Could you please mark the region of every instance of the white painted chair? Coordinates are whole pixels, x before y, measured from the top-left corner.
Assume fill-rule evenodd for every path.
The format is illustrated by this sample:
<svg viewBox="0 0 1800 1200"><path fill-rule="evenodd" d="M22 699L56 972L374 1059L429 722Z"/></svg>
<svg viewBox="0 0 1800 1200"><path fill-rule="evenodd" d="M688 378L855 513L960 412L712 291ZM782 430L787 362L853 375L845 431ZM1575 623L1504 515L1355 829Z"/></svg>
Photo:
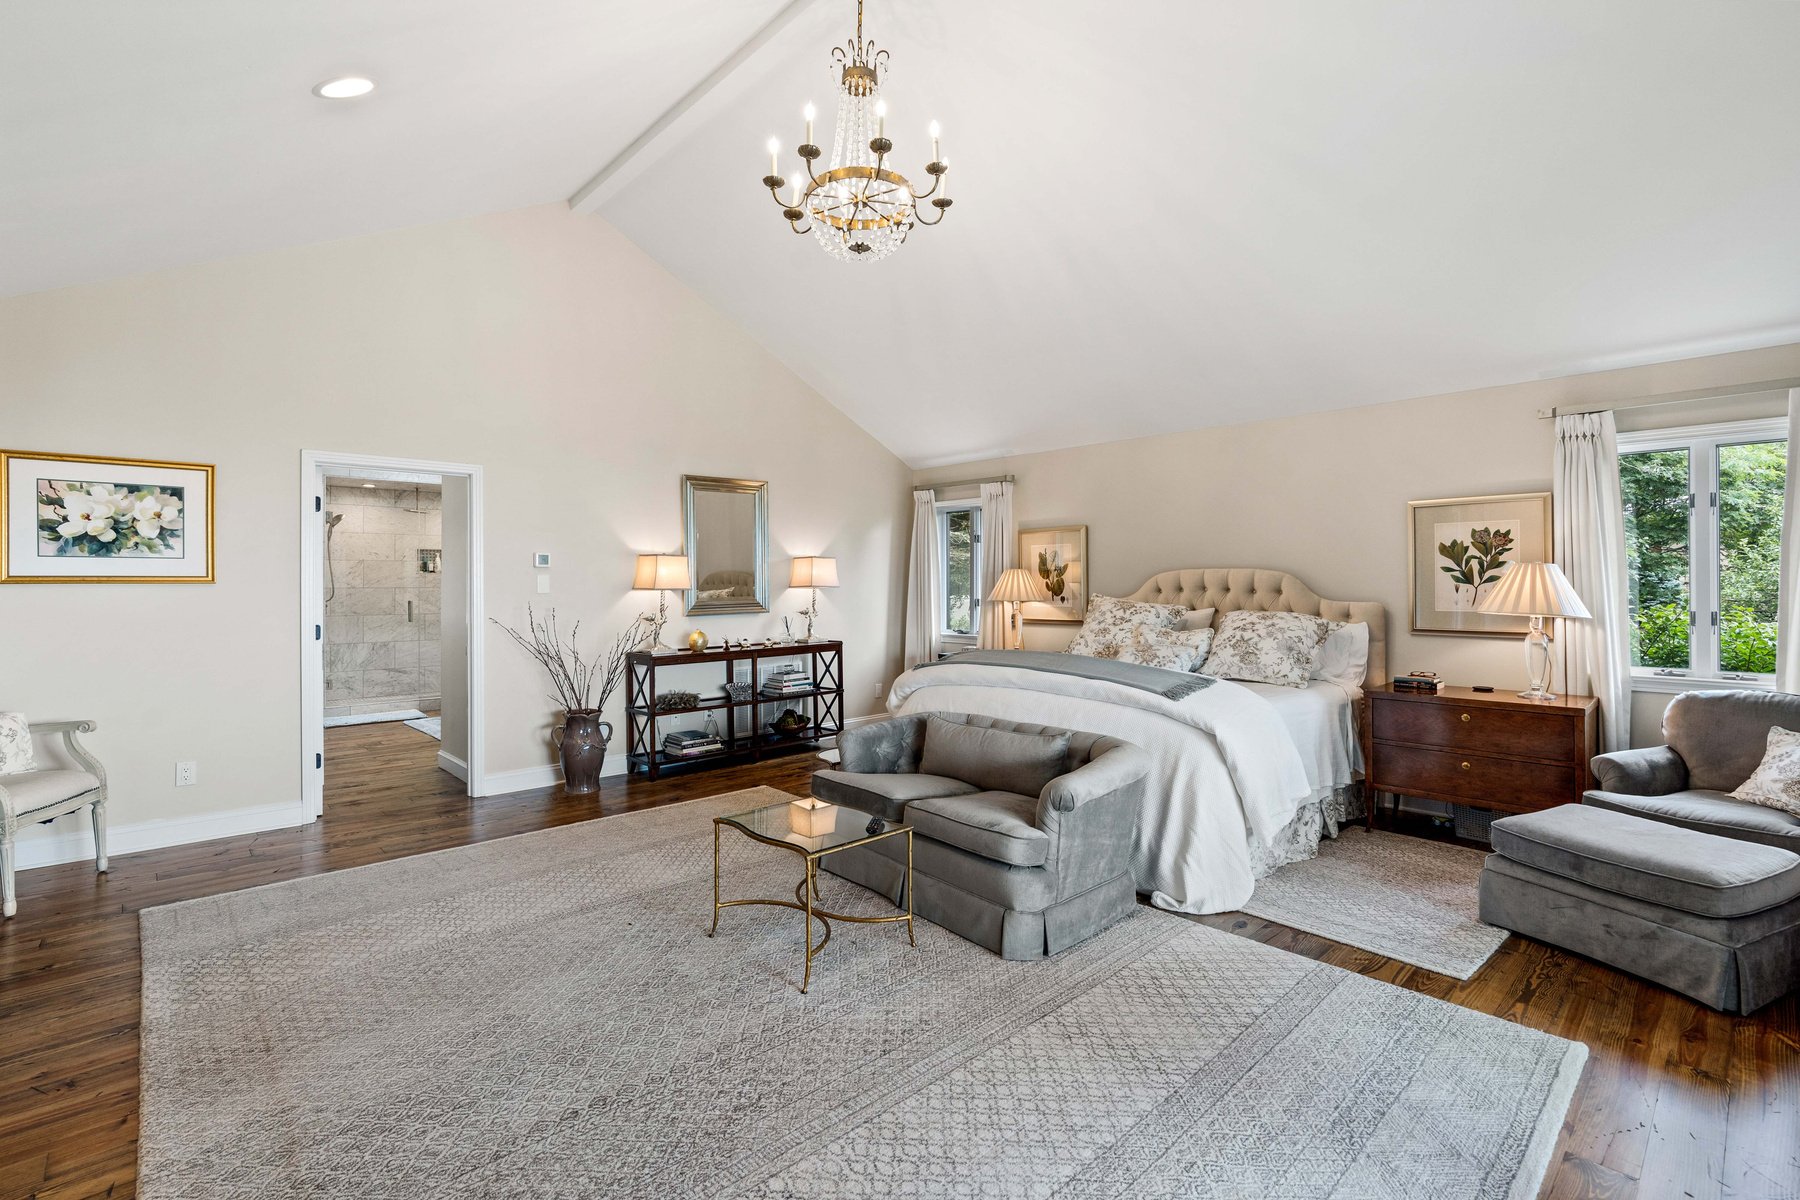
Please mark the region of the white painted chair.
<svg viewBox="0 0 1800 1200"><path fill-rule="evenodd" d="M16 858L15 839L18 826L43 822L89 807L95 842L96 871L103 873L108 869L105 835L106 775L103 766L78 742L77 733L91 733L98 727L92 721L55 721L29 724L32 735L61 734L68 755L79 768L47 768L0 776L0 896L3 900L3 917L12 918L17 910L15 875Z"/></svg>

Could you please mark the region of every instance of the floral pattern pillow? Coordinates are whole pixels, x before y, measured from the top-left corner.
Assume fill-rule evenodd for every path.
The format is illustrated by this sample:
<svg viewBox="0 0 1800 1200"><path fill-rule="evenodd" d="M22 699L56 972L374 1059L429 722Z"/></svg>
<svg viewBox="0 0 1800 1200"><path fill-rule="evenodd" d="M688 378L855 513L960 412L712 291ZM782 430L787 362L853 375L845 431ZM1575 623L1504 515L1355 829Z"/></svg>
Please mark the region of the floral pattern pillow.
<svg viewBox="0 0 1800 1200"><path fill-rule="evenodd" d="M23 713L11 712L0 712L0 776L36 770L32 741L27 720Z"/></svg>
<svg viewBox="0 0 1800 1200"><path fill-rule="evenodd" d="M1749 779L1732 793L1733 798L1778 810L1800 818L1800 733L1779 727L1770 727L1764 759Z"/></svg>
<svg viewBox="0 0 1800 1200"><path fill-rule="evenodd" d="M1163 605L1097 595L1091 597L1086 620L1068 648L1069 653L1101 658L1119 658L1121 646L1129 641L1134 630L1141 626L1165 630L1173 628L1189 610L1185 605Z"/></svg>
<svg viewBox="0 0 1800 1200"><path fill-rule="evenodd" d="M1209 655L1201 669L1202 673L1232 680L1267 683L1303 688L1332 623L1316 616L1287 612L1238 610L1226 614L1218 630Z"/></svg>
<svg viewBox="0 0 1800 1200"><path fill-rule="evenodd" d="M1117 660L1185 672L1193 672L1205 661L1214 636L1212 629L1186 630L1165 630L1140 626L1134 629L1129 640L1120 644Z"/></svg>

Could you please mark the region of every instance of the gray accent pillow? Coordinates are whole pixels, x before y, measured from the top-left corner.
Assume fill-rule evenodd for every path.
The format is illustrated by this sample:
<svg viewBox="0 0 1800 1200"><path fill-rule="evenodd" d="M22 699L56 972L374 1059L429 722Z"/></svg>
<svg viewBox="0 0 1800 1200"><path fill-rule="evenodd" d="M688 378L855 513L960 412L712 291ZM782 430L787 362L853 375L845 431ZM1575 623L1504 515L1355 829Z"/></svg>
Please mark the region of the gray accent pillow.
<svg viewBox="0 0 1800 1200"><path fill-rule="evenodd" d="M982 789L1037 797L1052 780L1067 772L1070 734L1042 735L972 726L947 720L934 714L928 717L919 767L920 773L962 780Z"/></svg>

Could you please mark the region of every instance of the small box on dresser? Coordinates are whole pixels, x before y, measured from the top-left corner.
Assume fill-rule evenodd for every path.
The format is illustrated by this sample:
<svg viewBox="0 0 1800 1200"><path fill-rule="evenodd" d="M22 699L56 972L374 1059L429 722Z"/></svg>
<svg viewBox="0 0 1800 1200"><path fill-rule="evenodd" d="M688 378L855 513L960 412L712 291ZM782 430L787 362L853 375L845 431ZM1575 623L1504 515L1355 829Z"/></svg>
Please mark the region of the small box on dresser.
<svg viewBox="0 0 1800 1200"><path fill-rule="evenodd" d="M1400 692L1381 685L1364 693L1363 729L1370 824L1383 794L1410 796L1507 812L1528 812L1578 802L1589 785L1589 762L1597 751L1598 701L1592 696L1562 695L1551 701L1532 701L1504 692L1478 692L1466 687L1446 687L1438 693Z"/></svg>

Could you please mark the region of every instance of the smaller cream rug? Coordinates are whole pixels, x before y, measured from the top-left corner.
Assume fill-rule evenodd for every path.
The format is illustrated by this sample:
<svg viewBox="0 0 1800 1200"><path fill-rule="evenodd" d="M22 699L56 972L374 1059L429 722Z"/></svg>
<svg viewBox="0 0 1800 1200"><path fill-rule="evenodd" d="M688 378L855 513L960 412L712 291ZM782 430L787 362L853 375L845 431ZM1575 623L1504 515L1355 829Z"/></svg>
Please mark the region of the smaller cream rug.
<svg viewBox="0 0 1800 1200"><path fill-rule="evenodd" d="M1287 865L1258 881L1246 913L1459 979L1468 980L1504 942L1508 932L1479 921L1477 888L1484 852L1455 845L1392 833L1350 827L1334 840L1321 841L1317 858Z"/></svg>

